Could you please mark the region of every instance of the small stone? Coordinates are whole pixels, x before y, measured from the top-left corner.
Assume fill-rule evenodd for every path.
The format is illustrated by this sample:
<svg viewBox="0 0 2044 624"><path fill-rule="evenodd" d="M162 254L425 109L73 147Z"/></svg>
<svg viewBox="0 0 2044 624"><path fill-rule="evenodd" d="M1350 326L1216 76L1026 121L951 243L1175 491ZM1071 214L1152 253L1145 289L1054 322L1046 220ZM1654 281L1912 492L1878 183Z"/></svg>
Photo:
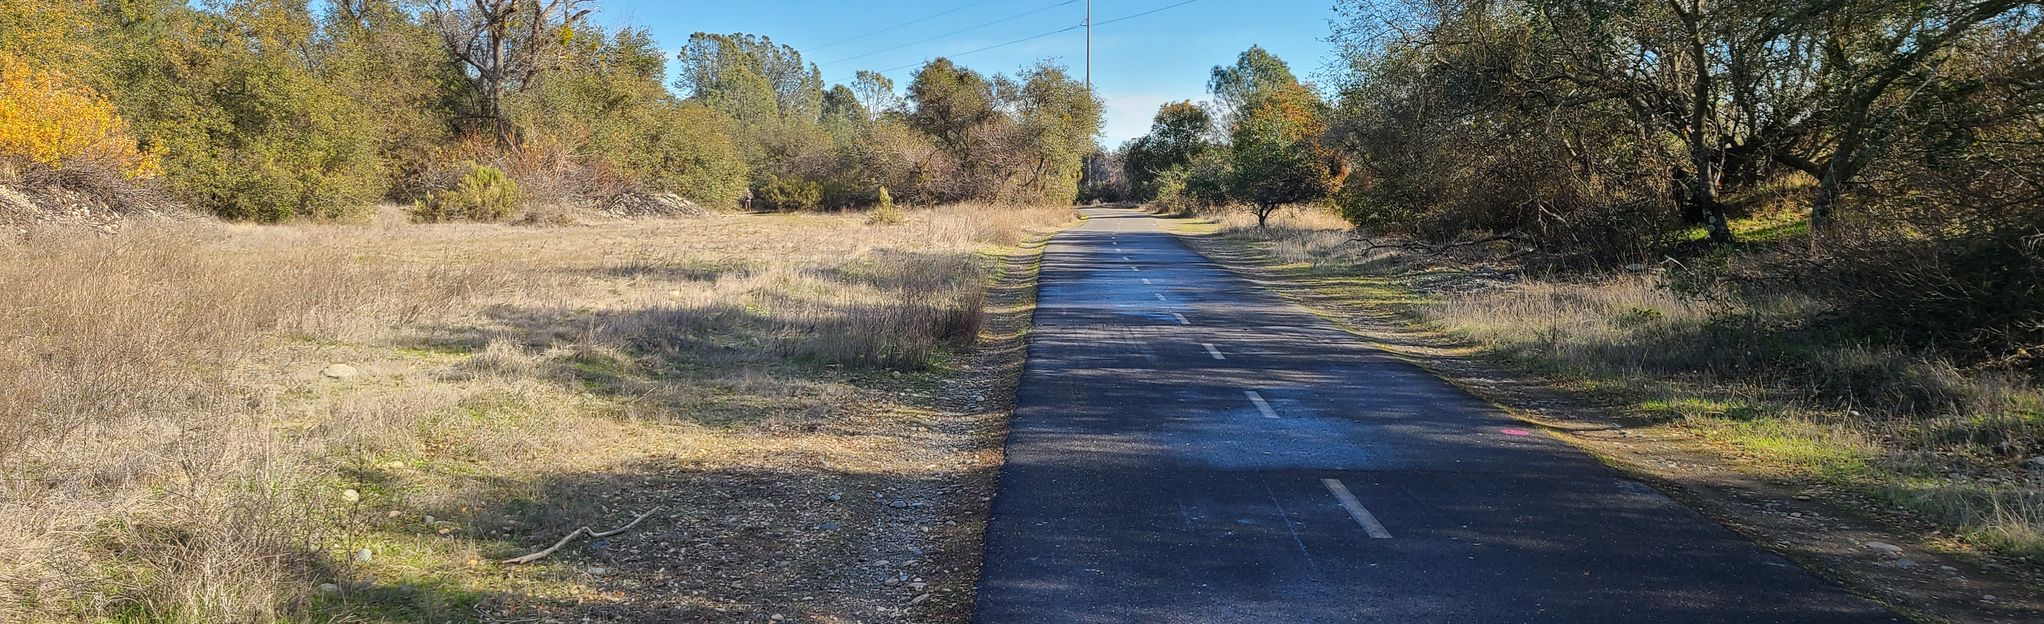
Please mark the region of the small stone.
<svg viewBox="0 0 2044 624"><path fill-rule="evenodd" d="M826 531L836 531L841 529L842 525L837 522L827 522L818 525L818 529Z"/></svg>
<svg viewBox="0 0 2044 624"><path fill-rule="evenodd" d="M436 523L436 518L431 515L425 515L422 520L424 524L431 525Z"/></svg>
<svg viewBox="0 0 2044 624"><path fill-rule="evenodd" d="M368 548L360 548L354 555L354 560L360 562L370 562L373 558L373 552Z"/></svg>
<svg viewBox="0 0 2044 624"><path fill-rule="evenodd" d="M588 573L593 576L604 576L608 574L609 570L603 567L592 567L587 569Z"/></svg>
<svg viewBox="0 0 2044 624"><path fill-rule="evenodd" d="M784 616L780 614L772 614L769 619L772 621L781 621L786 620Z"/></svg>
<svg viewBox="0 0 2044 624"><path fill-rule="evenodd" d="M826 499L831 502L837 502L841 500L842 496L838 493L832 493L827 496Z"/></svg>
<svg viewBox="0 0 2044 624"><path fill-rule="evenodd" d="M891 586L898 585L901 581L897 578L891 576L886 579L883 582L884 585Z"/></svg>
<svg viewBox="0 0 2044 624"><path fill-rule="evenodd" d="M390 511L385 515L389 518L397 518L401 516L403 512L395 510Z"/></svg>
<svg viewBox="0 0 2044 624"><path fill-rule="evenodd" d="M2044 455L2038 455L2030 458L2023 463L2023 467L2027 470L2038 472L2044 472Z"/></svg>
<svg viewBox="0 0 2044 624"><path fill-rule="evenodd" d="M1891 556L1899 556L1902 549L1897 546L1883 542L1875 541L1865 542L1865 546L1869 548Z"/></svg>
<svg viewBox="0 0 2044 624"><path fill-rule="evenodd" d="M1918 567L1918 562L1906 557L1898 559L1895 563L1895 566L1906 569Z"/></svg>
<svg viewBox="0 0 2044 624"><path fill-rule="evenodd" d="M361 497L359 491L352 489L345 489L341 494L341 498L348 503L355 503L360 501Z"/></svg>
<svg viewBox="0 0 2044 624"><path fill-rule="evenodd" d="M916 605L928 600L932 595L928 593L924 593L915 597L909 601L908 605Z"/></svg>
<svg viewBox="0 0 2044 624"><path fill-rule="evenodd" d="M909 584L909 588L916 591L922 591L927 587L927 583L921 582L912 582Z"/></svg>
<svg viewBox="0 0 2044 624"><path fill-rule="evenodd" d="M889 506L893 508L900 509L909 507L909 503L905 501L901 500L896 500L889 503Z"/></svg>
<svg viewBox="0 0 2044 624"><path fill-rule="evenodd" d="M1995 595L1991 594L1985 594L1981 597L1981 601L1986 602L1991 602L1996 600L1999 598Z"/></svg>
<svg viewBox="0 0 2044 624"><path fill-rule="evenodd" d="M321 593L332 594L341 592L341 587L334 583L321 583L316 587Z"/></svg>
<svg viewBox="0 0 2044 624"><path fill-rule="evenodd" d="M356 368L346 364L335 363L321 370L321 374L327 377L335 379L345 379L357 376L359 372Z"/></svg>

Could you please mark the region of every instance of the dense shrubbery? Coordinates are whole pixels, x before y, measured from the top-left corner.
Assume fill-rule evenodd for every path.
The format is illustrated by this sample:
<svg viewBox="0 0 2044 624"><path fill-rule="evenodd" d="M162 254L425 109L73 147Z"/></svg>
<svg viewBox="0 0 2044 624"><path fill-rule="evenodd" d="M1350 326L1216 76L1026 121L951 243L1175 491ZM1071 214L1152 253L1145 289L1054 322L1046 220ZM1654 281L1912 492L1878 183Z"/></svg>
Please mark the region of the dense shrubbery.
<svg viewBox="0 0 2044 624"><path fill-rule="evenodd" d="M1030 66L1014 77L986 77L940 58L918 74L904 101L886 76L862 71L853 85L825 86L816 67L794 49L760 36L695 34L678 55L677 97L665 83L669 59L644 30L596 28L588 19L595 0L358 0L321 4L298 0L233 0L215 3L0 0L0 53L11 93L0 98L0 155L53 166L59 159L110 159L134 175L154 175L159 153L164 185L190 205L228 218L264 221L345 218L378 201L437 204L467 191L454 188L477 162L515 179L528 201L545 204L596 204L634 193L671 192L709 206L730 207L749 195L778 211L870 207L883 184L912 204L964 200L1070 202L1077 194L1079 165L1100 125L1100 103L1058 66ZM64 117L14 113L48 108Z"/></svg>
<svg viewBox="0 0 2044 624"><path fill-rule="evenodd" d="M1656 2L1513 4L1429 3L1423 12L1399 2L1348 2L1338 34L1350 66L1339 92L1335 137L1354 155L1360 170L1340 199L1358 225L1440 241L1504 235L1572 264L1609 265L1655 261L1668 255L1705 255L1693 268L1719 266L1724 254L1685 243L1703 239L1721 246L1752 237L1725 286L1786 288L1823 295L1829 305L1810 324L1856 327L1870 340L1897 340L1970 358L2012 358L2035 363L2044 339L2044 267L2037 252L2044 221L2044 98L2033 84L2043 61L2044 17L2016 2L1953 0L1919 3L1844 2L1821 5L1752 1L1714 3ZM1743 217L1768 226L1734 226Z"/></svg>

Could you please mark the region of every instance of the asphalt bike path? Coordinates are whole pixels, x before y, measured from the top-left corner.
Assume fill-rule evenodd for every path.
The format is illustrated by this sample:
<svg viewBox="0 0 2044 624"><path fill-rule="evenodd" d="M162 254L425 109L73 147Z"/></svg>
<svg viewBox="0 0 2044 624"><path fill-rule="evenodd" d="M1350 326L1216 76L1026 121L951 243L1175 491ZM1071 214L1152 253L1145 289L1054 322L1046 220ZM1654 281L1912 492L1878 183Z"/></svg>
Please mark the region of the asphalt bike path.
<svg viewBox="0 0 2044 624"><path fill-rule="evenodd" d="M1052 239L1044 252L1029 352L987 533L976 623L1144 622L1862 623L1903 621L1568 446L1519 424L1490 405L1197 255L1145 213L1127 209L1085 209L1089 221Z"/></svg>

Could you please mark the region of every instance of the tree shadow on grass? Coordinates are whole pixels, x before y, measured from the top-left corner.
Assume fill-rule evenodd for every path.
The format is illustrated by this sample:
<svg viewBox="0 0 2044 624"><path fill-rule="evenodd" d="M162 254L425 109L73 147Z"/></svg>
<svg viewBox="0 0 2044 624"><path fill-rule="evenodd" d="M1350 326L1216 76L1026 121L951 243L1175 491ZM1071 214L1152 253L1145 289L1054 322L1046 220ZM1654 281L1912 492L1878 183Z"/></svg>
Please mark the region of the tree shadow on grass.
<svg viewBox="0 0 2044 624"><path fill-rule="evenodd" d="M969 600L970 582L954 572L973 562L984 508L967 484L991 480L990 468L905 474L828 468L748 471L702 470L662 458L607 470L553 475L530 484L482 476L497 497L472 508L432 510L459 532L443 535L413 519L380 521L369 530L384 544L441 541L444 552L474 548L484 561L453 572L422 566L385 578L361 573L341 554L314 562L317 577L352 579L344 590L317 596L314 610L369 622L522 621L534 618L590 617L597 621L755 621L770 611L804 622L906 610L908 601L925 592L945 592L951 597L927 608ZM599 539L580 538L536 563L520 565L497 562L547 547L582 525L605 532L650 511L648 518L627 532Z"/></svg>

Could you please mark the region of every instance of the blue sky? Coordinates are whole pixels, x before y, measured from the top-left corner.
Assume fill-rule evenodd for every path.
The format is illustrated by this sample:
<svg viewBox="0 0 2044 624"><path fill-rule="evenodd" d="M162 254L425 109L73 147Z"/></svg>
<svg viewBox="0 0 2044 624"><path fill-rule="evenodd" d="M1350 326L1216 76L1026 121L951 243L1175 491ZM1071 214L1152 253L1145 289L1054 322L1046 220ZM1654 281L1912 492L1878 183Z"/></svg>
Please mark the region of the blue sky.
<svg viewBox="0 0 2044 624"><path fill-rule="evenodd" d="M649 29L664 48L675 49L694 31L762 34L803 51L805 59L821 64L826 82L849 82L853 70L901 68L887 73L902 87L920 62L940 56L953 56L956 61L984 73L1008 73L1043 57L1062 61L1077 77L1083 70L1085 37L1080 29L963 56L957 54L1079 24L1084 20L1084 0L997 0L923 0L892 2L861 2L810 0L729 0L718 2L678 2L658 0L603 0L597 20L610 26L627 25ZM1178 3L1184 0L1094 0L1093 81L1107 105L1103 144L1111 147L1145 132L1157 106L1168 101L1205 98L1205 81L1212 66L1227 63L1252 44L1260 44L1290 63L1297 74L1310 79L1328 60L1332 47L1325 42L1333 0L1205 0L1110 24L1103 22ZM962 33L941 35L1017 15L1021 17ZM841 40L924 18L928 19L850 41ZM873 52L913 43L895 51Z"/></svg>

